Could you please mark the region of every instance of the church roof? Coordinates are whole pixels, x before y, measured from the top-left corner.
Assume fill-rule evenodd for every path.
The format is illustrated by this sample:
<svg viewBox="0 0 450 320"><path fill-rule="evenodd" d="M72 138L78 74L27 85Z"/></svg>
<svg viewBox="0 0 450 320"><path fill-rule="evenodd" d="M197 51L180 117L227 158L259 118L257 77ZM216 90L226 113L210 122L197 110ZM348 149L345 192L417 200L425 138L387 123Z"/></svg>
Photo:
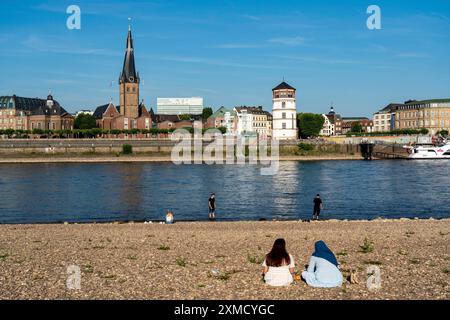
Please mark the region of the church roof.
<svg viewBox="0 0 450 320"><path fill-rule="evenodd" d="M279 84L279 85L272 89L273 91L278 90L288 89L292 90L296 90L296 89L288 84L284 81L283 82Z"/></svg>
<svg viewBox="0 0 450 320"><path fill-rule="evenodd" d="M133 37L132 37L131 28L128 32L126 48L122 72L120 76L120 83L135 83L139 82L139 75L136 71L134 53Z"/></svg>
<svg viewBox="0 0 450 320"><path fill-rule="evenodd" d="M93 115L94 118L97 119L102 119L104 113L105 113L107 109L110 104L108 103L109 104L102 105L97 107L94 112Z"/></svg>

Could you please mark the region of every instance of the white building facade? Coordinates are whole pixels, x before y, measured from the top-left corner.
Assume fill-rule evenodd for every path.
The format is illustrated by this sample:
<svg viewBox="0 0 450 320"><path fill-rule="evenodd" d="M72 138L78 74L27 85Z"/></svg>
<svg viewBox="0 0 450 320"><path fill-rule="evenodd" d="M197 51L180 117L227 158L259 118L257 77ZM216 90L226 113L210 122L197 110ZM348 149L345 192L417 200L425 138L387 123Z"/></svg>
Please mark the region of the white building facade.
<svg viewBox="0 0 450 320"><path fill-rule="evenodd" d="M157 98L157 114L168 115L180 115L185 114L194 115L198 115L202 114L203 110L203 106L204 106L202 97L193 97L191 98Z"/></svg>
<svg viewBox="0 0 450 320"><path fill-rule="evenodd" d="M392 130L391 125L392 113L384 111L380 111L376 113L375 113L373 117L373 125L374 123L373 130L375 132L387 132Z"/></svg>
<svg viewBox="0 0 450 320"><path fill-rule="evenodd" d="M334 125L331 122L328 117L324 114L322 114L322 115L324 119L324 123L322 128L319 134L321 135L319 136L331 136L335 135Z"/></svg>
<svg viewBox="0 0 450 320"><path fill-rule="evenodd" d="M298 139L297 120L296 95L296 89L289 85L283 81L282 83L273 89L273 107L272 111L273 121L273 126L272 137L277 140Z"/></svg>
<svg viewBox="0 0 450 320"><path fill-rule="evenodd" d="M266 139L272 136L272 115L268 112L262 109L262 107L248 107L245 106L241 107L235 107L233 111L237 114L234 119L235 123L235 128L234 133L238 135L256 135L262 139Z"/></svg>

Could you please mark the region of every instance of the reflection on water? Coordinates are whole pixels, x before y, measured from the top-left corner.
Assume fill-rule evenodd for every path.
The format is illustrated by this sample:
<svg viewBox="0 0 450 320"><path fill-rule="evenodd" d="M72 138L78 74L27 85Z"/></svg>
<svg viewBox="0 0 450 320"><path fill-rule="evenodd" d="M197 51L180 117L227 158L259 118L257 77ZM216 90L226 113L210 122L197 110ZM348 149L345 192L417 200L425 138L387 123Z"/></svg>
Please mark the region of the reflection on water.
<svg viewBox="0 0 450 320"><path fill-rule="evenodd" d="M72 164L46 164L0 165L0 223L50 222L71 221L94 221L162 219L167 209L174 210L176 219L183 220L199 220L207 218L207 199L211 192L216 192L219 219L229 220L288 219L308 219L312 212L312 198L319 192L324 200L323 218L355 219L384 217L450 217L450 206L446 203L450 195L450 161L353 161L281 162L279 174L272 176L260 176L260 167L247 165L175 165L168 163Z"/></svg>

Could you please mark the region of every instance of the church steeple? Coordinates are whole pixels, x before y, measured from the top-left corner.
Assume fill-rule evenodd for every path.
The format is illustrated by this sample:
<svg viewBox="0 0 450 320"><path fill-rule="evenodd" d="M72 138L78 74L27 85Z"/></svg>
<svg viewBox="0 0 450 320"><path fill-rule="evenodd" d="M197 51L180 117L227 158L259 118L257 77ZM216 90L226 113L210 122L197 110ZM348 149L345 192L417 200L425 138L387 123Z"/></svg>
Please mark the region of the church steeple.
<svg viewBox="0 0 450 320"><path fill-rule="evenodd" d="M139 83L139 75L136 71L134 53L133 39L131 29L130 25L127 38L126 49L123 66L123 69L120 78L120 83Z"/></svg>
<svg viewBox="0 0 450 320"><path fill-rule="evenodd" d="M129 119L127 121L128 125L123 129L129 129L133 128L134 119L139 118L139 92L140 78L135 66L134 49L131 27L129 27L126 45L126 49L122 72L121 72L119 81L120 93L120 114Z"/></svg>

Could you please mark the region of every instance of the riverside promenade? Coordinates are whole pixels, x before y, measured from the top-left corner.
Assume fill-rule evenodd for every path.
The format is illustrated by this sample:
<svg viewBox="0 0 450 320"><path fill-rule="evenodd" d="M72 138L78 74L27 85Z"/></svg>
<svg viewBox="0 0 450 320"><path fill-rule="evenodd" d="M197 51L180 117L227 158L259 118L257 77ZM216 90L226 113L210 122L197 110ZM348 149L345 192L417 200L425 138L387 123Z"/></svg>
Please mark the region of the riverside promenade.
<svg viewBox="0 0 450 320"><path fill-rule="evenodd" d="M248 299L450 299L450 293L450 219L440 220L401 220L291 222L188 222L171 225L135 223L114 224L0 225L0 299ZM297 272L301 272L308 261L315 241L323 239L337 255L344 277L354 274L353 284L347 280L341 288L325 289L313 289L300 280L288 287L274 288L266 286L262 281L260 275L262 260L271 247L275 239L280 237L286 238L288 251L294 256ZM81 273L81 290L70 290L66 287L67 268L72 265L79 266ZM370 274L366 271L369 266L380 268L381 289L369 290L365 284Z"/></svg>

